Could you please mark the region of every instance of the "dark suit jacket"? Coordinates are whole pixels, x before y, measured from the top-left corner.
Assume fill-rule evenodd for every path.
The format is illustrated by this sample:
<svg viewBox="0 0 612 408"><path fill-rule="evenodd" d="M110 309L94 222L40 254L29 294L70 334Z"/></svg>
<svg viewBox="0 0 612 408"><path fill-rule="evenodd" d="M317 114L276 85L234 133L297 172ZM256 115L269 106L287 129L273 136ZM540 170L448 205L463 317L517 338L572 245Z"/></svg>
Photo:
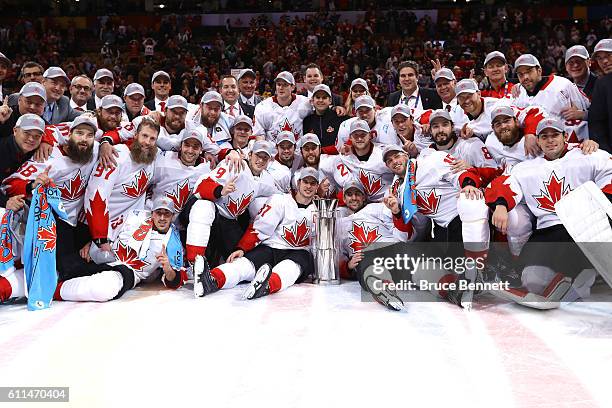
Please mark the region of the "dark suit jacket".
<svg viewBox="0 0 612 408"><path fill-rule="evenodd" d="M440 98L435 89L419 87L419 93L422 105L424 109L440 109L443 107L442 102ZM402 90L401 89L397 91L390 94L387 100L387 106L391 107L396 105L400 102L400 98L402 94Z"/></svg>
<svg viewBox="0 0 612 408"><path fill-rule="evenodd" d="M244 103L242 102L241 98L238 98L238 101L241 108L244 114L248 116L249 118L253 119L255 107Z"/></svg>
<svg viewBox="0 0 612 408"><path fill-rule="evenodd" d="M154 111L156 110L155 101L155 99L151 99L151 100L145 102L144 104L149 110Z"/></svg>
<svg viewBox="0 0 612 408"><path fill-rule="evenodd" d="M261 96L260 96L256 94L254 96L255 106L258 106L256 105L262 101L262 100ZM239 95L239 100L242 101L241 95L240 97Z"/></svg>
<svg viewBox="0 0 612 408"><path fill-rule="evenodd" d="M87 110L91 111L95 111L96 109L95 96L92 96L87 102L86 106Z"/></svg>
<svg viewBox="0 0 612 408"><path fill-rule="evenodd" d="M342 98L341 96L336 94L332 94L332 106L336 107L337 106L343 106L342 102ZM307 90L302 91L299 95L306 96L307 98L308 94Z"/></svg>
<svg viewBox="0 0 612 408"><path fill-rule="evenodd" d="M64 95L57 101L51 119L50 124L56 124L64 122L70 122L74 120L78 116L83 112L81 112L73 109L70 105L70 101L68 97Z"/></svg>
<svg viewBox="0 0 612 408"><path fill-rule="evenodd" d="M612 111L612 74L608 74L599 77L595 83L591 103L588 114L588 118L589 138L599 143L599 148L612 153L612 114L609 113Z"/></svg>

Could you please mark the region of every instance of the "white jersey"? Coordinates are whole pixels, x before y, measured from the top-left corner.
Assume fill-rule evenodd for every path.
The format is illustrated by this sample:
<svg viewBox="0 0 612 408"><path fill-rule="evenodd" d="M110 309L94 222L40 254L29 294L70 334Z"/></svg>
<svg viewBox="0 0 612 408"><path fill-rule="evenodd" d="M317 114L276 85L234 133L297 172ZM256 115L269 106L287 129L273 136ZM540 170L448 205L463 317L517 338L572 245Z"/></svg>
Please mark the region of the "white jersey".
<svg viewBox="0 0 612 408"><path fill-rule="evenodd" d="M483 109L479 116L475 117L466 114L468 119L466 126L472 130L474 135L482 140L485 140L486 136L493 131L491 124L491 112L499 105L507 105L510 103L505 99L500 99L488 97L482 97L481 99L483 103ZM461 129L455 126L455 129Z"/></svg>
<svg viewBox="0 0 612 408"><path fill-rule="evenodd" d="M608 152L600 150L588 155L583 154L578 145L568 145L568 151L559 159L551 160L541 157L519 163L513 169L509 176L501 176L496 183L486 190L485 195L488 205L503 197L508 205L508 210L512 210L519 202L524 201L537 220L537 230L562 223L555 212L555 205L561 198L587 181L594 181L605 193L612 194L612 157Z"/></svg>
<svg viewBox="0 0 612 408"><path fill-rule="evenodd" d="M285 193L289 193L291 189L291 185L292 171L288 167L276 160L272 160L265 171L267 173L272 177L279 192Z"/></svg>
<svg viewBox="0 0 612 408"><path fill-rule="evenodd" d="M177 152L171 152L167 151L160 154L156 161L156 166L152 184L152 201L161 196L166 196L173 202L175 214L178 214L182 209L191 195L197 181L200 177L208 175L211 172L209 163L205 162L192 166L187 166L182 163Z"/></svg>
<svg viewBox="0 0 612 408"><path fill-rule="evenodd" d="M57 186L61 194L61 199L68 217L68 223L75 226L83 206L85 190L94 167L97 163L99 143L94 141L92 158L88 162L83 164L75 162L67 156L63 146L54 146L50 155L45 162L38 162L32 159L28 160L12 175L3 181L9 195L26 194L26 187L27 183L34 180L49 167L49 176Z"/></svg>
<svg viewBox="0 0 612 408"><path fill-rule="evenodd" d="M263 175L260 177L253 175L247 163L244 168L240 173L230 172L228 163L222 162L208 175L200 178L196 183L194 193L198 199L206 199L214 202L220 214L225 218L235 220L248 209L251 204L259 197L267 197L279 192L273 182L262 182L262 177L269 177L269 175ZM215 197L214 192L219 186L224 186L237 175L235 183L236 187L235 191L225 196Z"/></svg>
<svg viewBox="0 0 612 408"><path fill-rule="evenodd" d="M370 133L372 137L372 142L382 145L390 144L401 145L400 140L396 133L391 121L390 113L393 108L386 108L376 113L374 126L370 126ZM352 123L359 119L358 117L353 117L342 122L338 130L336 145L337 150L341 151L344 145L349 141L350 135L350 128Z"/></svg>
<svg viewBox="0 0 612 408"><path fill-rule="evenodd" d="M404 224L401 217L394 217L390 210L382 203L370 203L357 212L347 216L338 219L337 224L337 236L340 241L340 252L342 260L348 260L358 251L362 251L371 244L377 242L407 242L414 236L411 224Z"/></svg>
<svg viewBox="0 0 612 408"><path fill-rule="evenodd" d="M469 139L464 139L459 137L451 148L447 150L440 150L450 154L457 159L466 161L471 167L484 168L497 168L497 164L485 146L485 145L479 138L473 137Z"/></svg>
<svg viewBox="0 0 612 408"><path fill-rule="evenodd" d="M565 126L565 130L569 136L569 142L578 142L584 140L589 139L588 130L588 123L584 121L576 120L565 121L561 115L561 111L573 106L580 110L587 111L590 105L588 97L577 88L576 85L567 79L556 75L550 75L548 79L535 95L530 96L522 85L518 87L520 91L518 96L512 100L512 104L520 108L525 108L529 106L539 106L549 115L564 122Z"/></svg>
<svg viewBox="0 0 612 408"><path fill-rule="evenodd" d="M62 123L50 125L46 125L44 134L41 142L45 142L51 145L55 145L57 144L62 145L66 144L70 134L70 127L72 122L62 122ZM98 128L96 132L94 137L96 141L100 140L104 133L103 131Z"/></svg>
<svg viewBox="0 0 612 408"><path fill-rule="evenodd" d="M142 281L150 282L159 278L163 272L161 263L157 259L157 255L163 252L163 248L167 245L172 233L172 229L170 229L164 234L157 232L152 226L152 220L148 211L136 211L125 217L126 221L121 228L117 238L113 243L112 249L119 263L128 266L135 274L135 286Z"/></svg>
<svg viewBox="0 0 612 408"><path fill-rule="evenodd" d="M128 145L116 145L116 149L118 153L117 166L106 170L98 162L97 169L92 174L85 192L85 201L84 205L87 222L93 239L106 238L111 241L115 239L127 215L132 211L145 209L146 192L153 178L155 166L155 161L149 164L137 163L132 159Z"/></svg>
<svg viewBox="0 0 612 408"><path fill-rule="evenodd" d="M381 146L374 144L370 155L367 160L362 161L352 152L348 155L339 155L341 162L337 167L341 175L346 176L347 171L350 172L355 179L359 180L364 187L368 202L377 202L382 200L387 192L393 181L394 175L391 171L385 164L382 157L382 150Z"/></svg>
<svg viewBox="0 0 612 408"><path fill-rule="evenodd" d="M298 205L291 194L274 194L263 206L237 246L246 252L261 244L278 249L290 249L295 250L299 249L310 250L314 236L313 214L316 210L316 205L312 203L306 207Z"/></svg>
<svg viewBox="0 0 612 408"><path fill-rule="evenodd" d="M477 182L480 178L467 171L453 173L451 169L451 163L456 159L448 153L429 148L422 151L416 159L415 189L417 193L417 206L420 213L427 216L440 226L445 228L458 215L457 206L458 197L463 180L471 175Z"/></svg>
<svg viewBox="0 0 612 408"><path fill-rule="evenodd" d="M200 118L193 121L196 127L203 135L207 136L210 141L221 148L231 148L231 140L232 138L230 130L232 128L234 121L233 117L223 112L221 112L217 121L213 126L209 127L206 126L202 123Z"/></svg>
<svg viewBox="0 0 612 408"><path fill-rule="evenodd" d="M470 121L468 117L460 106L456 103L451 105L448 111L454 126L455 131L459 132L464 125ZM433 110L429 109L424 111L417 111L414 121L420 125L429 125L429 118Z"/></svg>
<svg viewBox="0 0 612 408"><path fill-rule="evenodd" d="M253 135L264 135L266 140L276 144L276 136L282 131L288 131L292 132L297 140L302 136L303 130L303 119L314 111L308 98L301 95L293 95L291 104L287 106L280 106L277 102L276 97L271 97L264 100L255 107Z"/></svg>

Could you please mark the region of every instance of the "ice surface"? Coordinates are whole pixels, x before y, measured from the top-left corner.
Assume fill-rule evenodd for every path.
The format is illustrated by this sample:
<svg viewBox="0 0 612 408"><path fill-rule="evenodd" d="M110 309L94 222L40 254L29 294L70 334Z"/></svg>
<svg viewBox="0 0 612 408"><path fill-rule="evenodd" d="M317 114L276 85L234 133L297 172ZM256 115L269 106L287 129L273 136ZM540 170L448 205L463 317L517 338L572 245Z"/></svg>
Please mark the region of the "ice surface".
<svg viewBox="0 0 612 408"><path fill-rule="evenodd" d="M70 407L293 407L324 408L405 406L410 407L612 407L609 372L612 366L612 303L565 303L559 310L538 311L490 299L478 305L469 313L447 303L413 303L402 313L389 312L376 303L362 302L358 283L346 283L339 286L298 285L280 293L253 301L241 301L243 286L195 300L187 287L174 292L153 284L127 293L122 299L103 304L55 302L49 310L28 313L24 304L0 305L0 369L2 386L70 386ZM603 288L594 297L612 299L612 291Z"/></svg>

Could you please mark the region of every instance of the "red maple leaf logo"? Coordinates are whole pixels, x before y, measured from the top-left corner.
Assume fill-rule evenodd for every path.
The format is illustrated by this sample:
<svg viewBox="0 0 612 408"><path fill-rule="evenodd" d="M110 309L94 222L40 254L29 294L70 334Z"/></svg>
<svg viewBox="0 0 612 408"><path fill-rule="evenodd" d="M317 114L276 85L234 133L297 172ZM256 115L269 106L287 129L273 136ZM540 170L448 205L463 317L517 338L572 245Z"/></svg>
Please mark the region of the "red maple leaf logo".
<svg viewBox="0 0 612 408"><path fill-rule="evenodd" d="M44 242L43 251L51 251L55 250L56 246L56 225L54 221L49 228L39 227L37 234L37 239Z"/></svg>
<svg viewBox="0 0 612 408"><path fill-rule="evenodd" d="M84 179L81 175L81 171L79 169L74 176L70 181L66 181L59 189L60 190L62 199L69 201L75 201L84 195L86 186L84 182L83 184Z"/></svg>
<svg viewBox="0 0 612 408"><path fill-rule="evenodd" d="M399 197L399 189L401 184L400 179L396 179L393 183L391 187L391 194L396 197Z"/></svg>
<svg viewBox="0 0 612 408"><path fill-rule="evenodd" d="M379 192L382 188L382 179L381 181L382 176L376 177L372 175L368 172L360 168L359 179L364 187L365 191L368 196L372 196Z"/></svg>
<svg viewBox="0 0 612 408"><path fill-rule="evenodd" d="M370 229L365 226L364 223L359 224L357 223L353 223L353 228L349 233L352 237L349 247L353 249L354 252L357 252L365 248L370 244L375 242L383 236L378 232L378 226Z"/></svg>
<svg viewBox="0 0 612 408"><path fill-rule="evenodd" d="M130 247L120 242L115 252L118 259L121 262L135 271L142 271L144 267L148 266L150 264L143 260L139 259L137 254L135 250Z"/></svg>
<svg viewBox="0 0 612 408"><path fill-rule="evenodd" d="M285 118L281 125L279 127L280 130L278 131L282 132L285 131L292 132L296 138L296 141L299 137L299 133L295 132L294 128L287 118Z"/></svg>
<svg viewBox="0 0 612 408"><path fill-rule="evenodd" d="M108 213L106 206L106 202L101 196L99 191L96 191L93 198L89 200L89 208L86 212L86 217L89 219L93 219L94 215L103 215Z"/></svg>
<svg viewBox="0 0 612 408"><path fill-rule="evenodd" d="M165 195L173 202L176 211L180 211L186 203L191 193L191 191L188 183L188 179L186 179L179 184L178 184L174 191L171 192L165 191Z"/></svg>
<svg viewBox="0 0 612 408"><path fill-rule="evenodd" d="M551 212L555 212L555 203L572 190L570 186L565 184L565 177L558 179L554 171L553 171L549 178L548 182L544 182L544 189L540 190L541 194L533 197L538 203L538 208Z"/></svg>
<svg viewBox="0 0 612 408"><path fill-rule="evenodd" d="M307 224L306 218L304 218L298 223L297 221L291 228L283 227L283 231L282 238L290 245L294 247L304 247L309 245L310 239L310 228Z"/></svg>
<svg viewBox="0 0 612 408"><path fill-rule="evenodd" d="M253 197L253 191L247 195L243 194L239 199L235 200L228 196L228 203L224 206L226 206L227 211L235 217L237 217L243 213L246 209L250 203Z"/></svg>
<svg viewBox="0 0 612 408"><path fill-rule="evenodd" d="M136 180L129 184L122 184L124 191L121 193L126 196L134 198L138 198L145 193L149 181L149 177L143 168L136 176Z"/></svg>
<svg viewBox="0 0 612 408"><path fill-rule="evenodd" d="M417 192L417 204L419 211L424 215L430 215L434 214L438 211L439 201L439 196L435 192L435 190L431 190L428 194L422 194L419 192Z"/></svg>

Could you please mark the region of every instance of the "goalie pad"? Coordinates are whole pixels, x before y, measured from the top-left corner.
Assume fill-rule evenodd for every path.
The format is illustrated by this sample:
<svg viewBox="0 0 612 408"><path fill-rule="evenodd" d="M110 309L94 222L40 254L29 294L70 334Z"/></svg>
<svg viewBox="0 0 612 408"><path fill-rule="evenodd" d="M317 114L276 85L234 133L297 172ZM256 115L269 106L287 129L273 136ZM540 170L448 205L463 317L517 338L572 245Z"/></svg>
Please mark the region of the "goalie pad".
<svg viewBox="0 0 612 408"><path fill-rule="evenodd" d="M612 257L610 257L610 246L601 243L612 243L612 230L608 217L612 217L612 204L593 181L588 181L566 195L554 205L557 214L568 232L603 279L612 287Z"/></svg>
<svg viewBox="0 0 612 408"><path fill-rule="evenodd" d="M490 291L493 295L499 298L512 301L524 306L541 310L557 309L560 305L560 301L569 290L571 286L571 278L562 275L558 273L545 290L542 295L539 295L528 291L523 288L511 288L506 290Z"/></svg>

